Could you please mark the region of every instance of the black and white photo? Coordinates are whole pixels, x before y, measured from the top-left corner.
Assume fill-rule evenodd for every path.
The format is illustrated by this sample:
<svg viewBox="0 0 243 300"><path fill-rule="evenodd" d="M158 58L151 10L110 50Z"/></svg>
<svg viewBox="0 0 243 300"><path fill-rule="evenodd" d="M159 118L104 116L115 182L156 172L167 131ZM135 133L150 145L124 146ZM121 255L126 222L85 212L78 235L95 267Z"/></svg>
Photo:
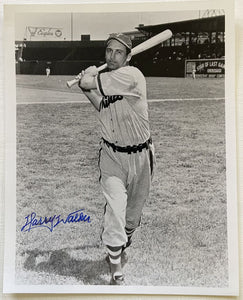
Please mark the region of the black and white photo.
<svg viewBox="0 0 243 300"><path fill-rule="evenodd" d="M225 1L207 7L199 1L197 5L187 2L176 6L171 3L136 4L124 6L113 4L109 7L100 5L52 5L38 8L32 5L5 7L6 44L14 46L8 57L10 77L6 80L6 129L9 133L7 143L6 204L5 249L4 288L6 292L95 293L216 295L238 295L237 228L236 159L234 79L234 54L233 7Z"/></svg>

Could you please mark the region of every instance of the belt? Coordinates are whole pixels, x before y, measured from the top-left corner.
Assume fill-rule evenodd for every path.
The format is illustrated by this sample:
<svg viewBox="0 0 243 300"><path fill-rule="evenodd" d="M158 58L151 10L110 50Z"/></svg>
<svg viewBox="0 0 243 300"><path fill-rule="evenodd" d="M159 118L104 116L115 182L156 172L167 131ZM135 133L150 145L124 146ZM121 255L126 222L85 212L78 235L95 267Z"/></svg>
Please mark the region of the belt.
<svg viewBox="0 0 243 300"><path fill-rule="evenodd" d="M129 154L139 152L143 152L141 151L145 148L148 149L150 143L151 145L152 143L152 138L150 137L146 142L136 145L130 146L126 146L124 147L118 146L113 143L108 142L108 141L103 138L102 139L107 146L112 148L114 152L118 151L119 152L127 153Z"/></svg>

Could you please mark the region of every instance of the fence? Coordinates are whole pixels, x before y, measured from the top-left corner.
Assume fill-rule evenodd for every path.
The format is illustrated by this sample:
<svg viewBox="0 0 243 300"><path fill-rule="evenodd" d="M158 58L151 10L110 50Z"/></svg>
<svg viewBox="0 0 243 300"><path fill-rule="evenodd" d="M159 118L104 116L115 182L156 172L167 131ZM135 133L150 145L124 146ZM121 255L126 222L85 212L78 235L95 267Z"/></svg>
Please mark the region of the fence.
<svg viewBox="0 0 243 300"><path fill-rule="evenodd" d="M130 64L138 67L142 71L145 76L170 77L184 77L184 61L164 61L156 64L150 61L140 62L135 61ZM51 70L51 75L75 75L86 68L92 65L99 66L104 63L104 61L92 60L85 60L80 61L53 61L50 66ZM37 61L30 61L18 62L16 65L16 74L22 74L45 75L46 71L47 61Z"/></svg>
<svg viewBox="0 0 243 300"><path fill-rule="evenodd" d="M105 62L99 61L95 61L92 60L88 61L55 61L53 62L49 65L51 70L51 75L75 75L79 73L86 68L92 65L94 65L98 66L104 63ZM22 62L18 62L16 65L16 73L19 74L46 75L46 70L47 62L45 61L26 61Z"/></svg>
<svg viewBox="0 0 243 300"><path fill-rule="evenodd" d="M194 69L195 71L195 77L224 77L225 71L225 59L191 59L189 60L182 61L170 60L164 60L157 63L153 63L152 61L138 61L134 60L131 64L137 67L142 71L145 76L168 77L191 77ZM105 61L91 60L84 60L80 61L53 61L51 64L51 75L75 75L86 68L92 65L100 66ZM25 61L23 62L18 62L16 65L16 73L21 74L46 75L46 61Z"/></svg>

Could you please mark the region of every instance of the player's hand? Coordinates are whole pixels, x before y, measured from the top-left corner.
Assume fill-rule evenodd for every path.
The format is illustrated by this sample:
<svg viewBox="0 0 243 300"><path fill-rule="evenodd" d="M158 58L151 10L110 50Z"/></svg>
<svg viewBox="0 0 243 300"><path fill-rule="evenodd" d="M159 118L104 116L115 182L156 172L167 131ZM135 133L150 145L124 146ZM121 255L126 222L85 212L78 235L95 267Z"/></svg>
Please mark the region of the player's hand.
<svg viewBox="0 0 243 300"><path fill-rule="evenodd" d="M78 82L78 86L82 89L81 85L81 81L84 75L84 70L80 72L80 73L74 78L80 80Z"/></svg>
<svg viewBox="0 0 243 300"><path fill-rule="evenodd" d="M98 74L98 70L96 66L92 66L88 67L86 70L85 68L84 74L89 74L91 76L96 76Z"/></svg>
<svg viewBox="0 0 243 300"><path fill-rule="evenodd" d="M81 80L84 75L84 71L81 71L75 78L75 79L80 80Z"/></svg>

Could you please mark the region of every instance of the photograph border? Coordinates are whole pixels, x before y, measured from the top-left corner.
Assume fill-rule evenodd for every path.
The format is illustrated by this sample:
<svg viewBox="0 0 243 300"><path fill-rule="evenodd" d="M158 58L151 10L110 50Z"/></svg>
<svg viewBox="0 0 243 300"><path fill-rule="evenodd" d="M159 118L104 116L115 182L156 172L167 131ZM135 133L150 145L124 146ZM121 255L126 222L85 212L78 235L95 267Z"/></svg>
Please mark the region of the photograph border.
<svg viewBox="0 0 243 300"><path fill-rule="evenodd" d="M234 23L234 7L231 1L223 0L225 1L213 1L179 2L175 1L167 2L143 3L95 4L77 4L71 5L67 4L23 5L4 5L4 44L5 96L5 179L5 243L4 266L4 293L94 293L105 294L109 293L128 294L169 294L174 295L178 294L191 295L227 295L231 296L238 295L239 291L238 231L237 206L237 185L236 150L236 123L235 82L235 43L234 38L235 34ZM228 240L229 274L229 288L212 288L198 287L194 288L188 287L157 287L110 286L61 286L15 285L15 258L15 242L16 230L15 225L16 205L13 205L16 195L16 151L16 105L14 41L15 32L14 25L14 14L24 12L88 12L136 11L177 10L189 10L198 9L199 5L201 9L216 8L221 8L225 10L226 14L225 34L226 38L225 51L226 51L225 66L226 70L225 77L226 133L226 160L227 194Z"/></svg>

